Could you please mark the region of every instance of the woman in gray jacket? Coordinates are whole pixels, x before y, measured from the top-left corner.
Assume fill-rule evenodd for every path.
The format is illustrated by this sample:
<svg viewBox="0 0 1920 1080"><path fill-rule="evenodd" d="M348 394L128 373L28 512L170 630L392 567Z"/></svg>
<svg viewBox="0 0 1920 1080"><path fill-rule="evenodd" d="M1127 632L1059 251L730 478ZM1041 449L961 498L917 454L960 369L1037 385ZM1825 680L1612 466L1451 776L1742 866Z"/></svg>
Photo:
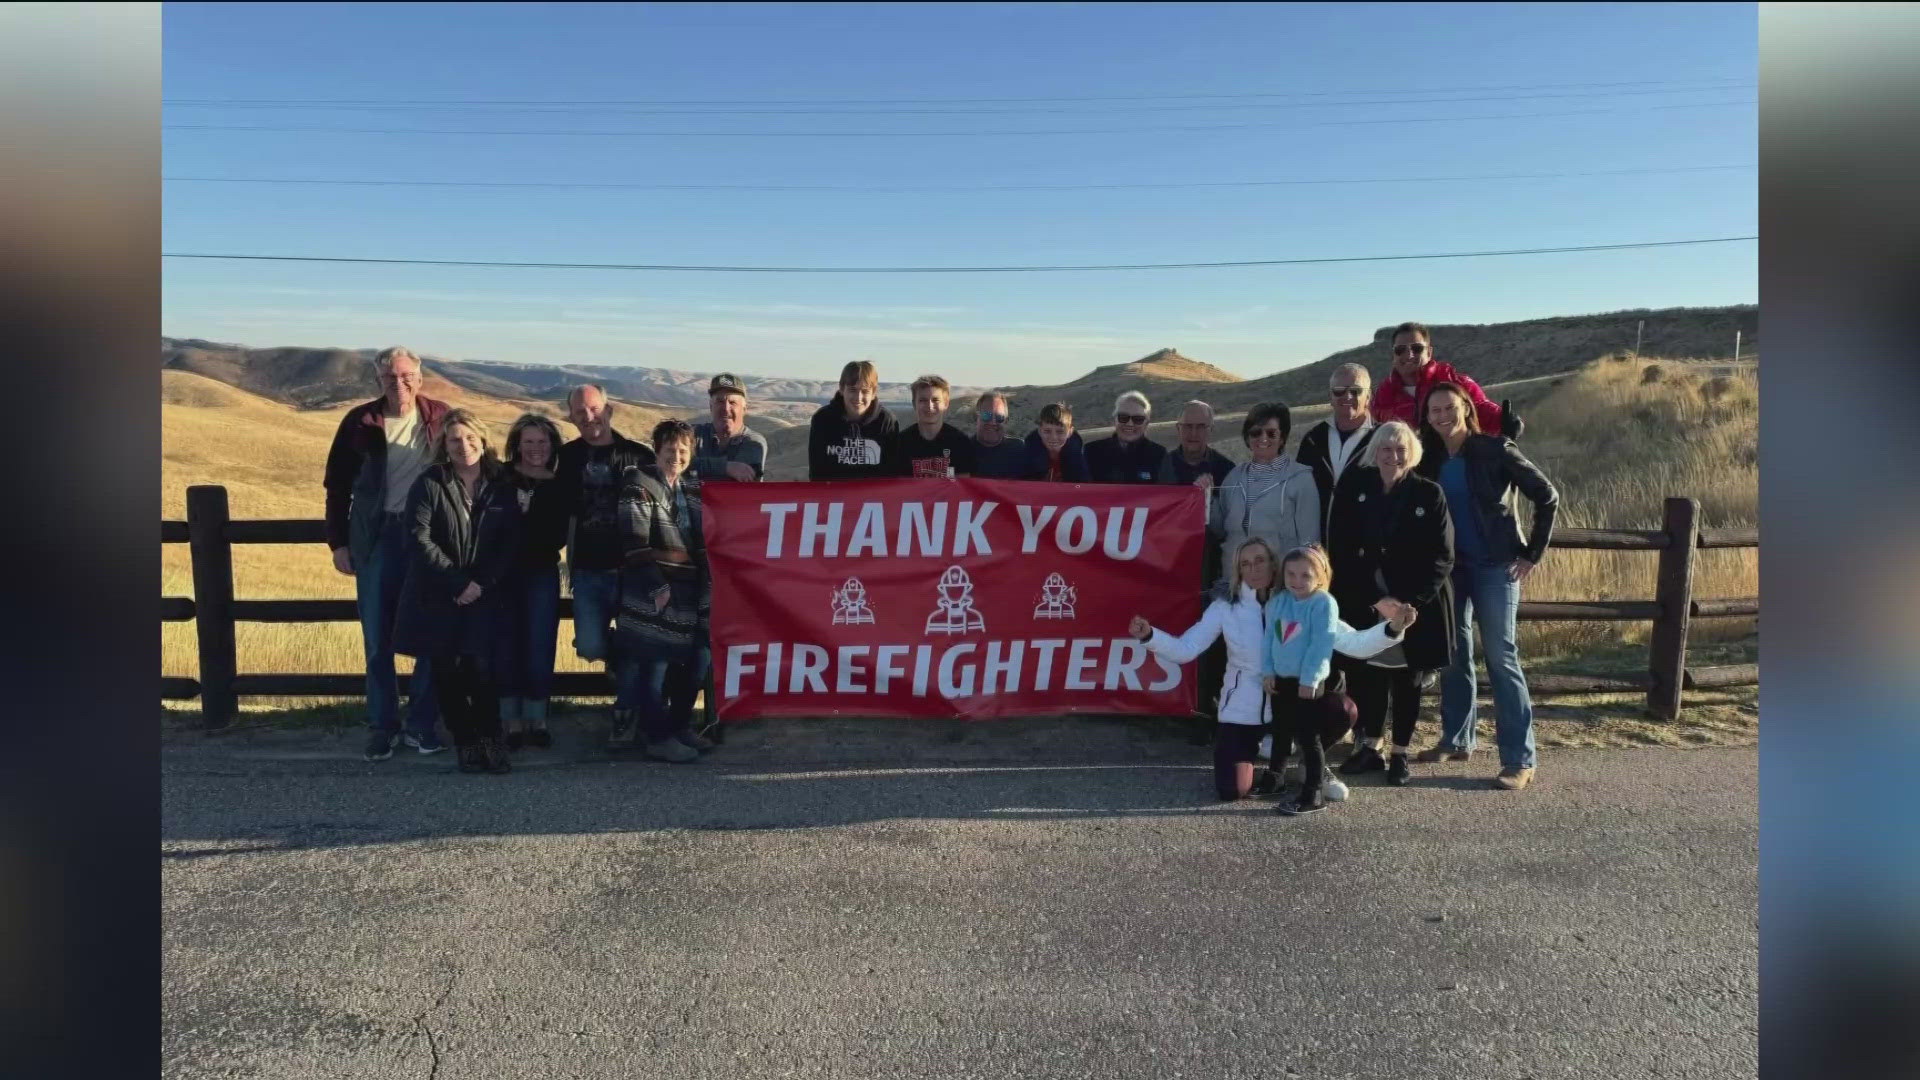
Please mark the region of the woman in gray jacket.
<svg viewBox="0 0 1920 1080"><path fill-rule="evenodd" d="M1263 538L1276 553L1319 542L1322 534L1319 496L1311 469L1282 454L1292 427L1287 407L1277 403L1262 403L1250 409L1243 423L1243 439L1250 452L1250 460L1235 466L1212 494L1208 526L1209 538L1220 544L1222 563L1250 537Z"/></svg>

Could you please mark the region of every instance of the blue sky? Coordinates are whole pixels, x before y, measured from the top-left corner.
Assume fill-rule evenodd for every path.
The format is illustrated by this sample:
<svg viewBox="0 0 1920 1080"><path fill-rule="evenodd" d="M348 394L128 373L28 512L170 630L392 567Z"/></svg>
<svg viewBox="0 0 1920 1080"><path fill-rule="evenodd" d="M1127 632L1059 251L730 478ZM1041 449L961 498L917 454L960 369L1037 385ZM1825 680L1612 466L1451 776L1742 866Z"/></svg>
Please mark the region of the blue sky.
<svg viewBox="0 0 1920 1080"><path fill-rule="evenodd" d="M458 6L166 4L164 175L164 207L166 251L516 261L845 266L1003 265L1220 261L1550 247L1755 234L1757 17L1751 5L878 5ZM1057 382L1167 346L1249 377L1313 361L1395 321L1482 322L1621 309L1756 301L1756 243L1632 251L1266 268L997 275L764 275L165 260L163 333L260 345L411 346L433 354L500 361L622 364L828 377L847 359L872 358L889 381L935 370L965 385ZM205 178L407 182L425 186L206 182ZM1522 179L1436 178L1579 173Z"/></svg>

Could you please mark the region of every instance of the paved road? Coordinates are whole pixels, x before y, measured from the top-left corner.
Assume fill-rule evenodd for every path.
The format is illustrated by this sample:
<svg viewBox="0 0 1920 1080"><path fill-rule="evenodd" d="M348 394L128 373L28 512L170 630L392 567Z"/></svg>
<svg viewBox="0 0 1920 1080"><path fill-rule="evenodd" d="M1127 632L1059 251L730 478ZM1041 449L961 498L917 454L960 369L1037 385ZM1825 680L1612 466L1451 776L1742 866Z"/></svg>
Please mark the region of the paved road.
<svg viewBox="0 0 1920 1080"><path fill-rule="evenodd" d="M1517 795L1485 788L1486 764L1431 768L1409 790L1358 787L1351 802L1310 819L1280 819L1264 804L1212 805L1198 751L1172 735L1098 724L1067 735L1054 728L915 730L904 767L874 763L873 744L765 729L698 767L612 762L566 744L507 777L458 776L444 758L357 762L348 739L324 734L174 741L163 756L164 1050L168 1077L518 1077L1337 1078L1748 1077L1756 1073L1756 755L1754 749L1553 751L1538 787Z"/></svg>

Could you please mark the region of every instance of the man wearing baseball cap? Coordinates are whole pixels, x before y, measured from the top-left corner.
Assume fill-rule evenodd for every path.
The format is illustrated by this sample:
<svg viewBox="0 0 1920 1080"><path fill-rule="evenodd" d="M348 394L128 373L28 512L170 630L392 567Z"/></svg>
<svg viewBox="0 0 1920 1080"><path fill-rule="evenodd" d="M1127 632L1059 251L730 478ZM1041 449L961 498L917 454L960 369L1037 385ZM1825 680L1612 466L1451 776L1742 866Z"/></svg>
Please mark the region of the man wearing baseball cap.
<svg viewBox="0 0 1920 1080"><path fill-rule="evenodd" d="M746 393L742 380L730 373L722 373L711 378L709 392L711 421L694 425L695 449L691 469L702 482L729 480L749 482L763 479L768 444L762 435L745 428Z"/></svg>

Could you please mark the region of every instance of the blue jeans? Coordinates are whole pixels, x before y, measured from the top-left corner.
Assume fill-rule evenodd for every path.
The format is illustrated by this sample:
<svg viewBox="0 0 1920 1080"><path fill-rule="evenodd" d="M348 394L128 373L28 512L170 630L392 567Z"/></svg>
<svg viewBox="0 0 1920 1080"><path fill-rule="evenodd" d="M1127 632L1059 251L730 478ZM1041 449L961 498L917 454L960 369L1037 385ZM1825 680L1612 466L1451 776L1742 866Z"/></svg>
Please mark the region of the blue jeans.
<svg viewBox="0 0 1920 1080"><path fill-rule="evenodd" d="M368 726L371 731L395 734L400 731L399 699L392 636L402 588L411 560L410 546L401 515L386 514L378 542L366 564L356 567L356 600L362 630L365 661ZM419 657L414 665L406 730L421 737L433 733L439 714L429 660Z"/></svg>
<svg viewBox="0 0 1920 1080"><path fill-rule="evenodd" d="M494 674L498 696L545 702L550 695L558 630L559 574L555 565L535 568L519 567L500 583L501 606Z"/></svg>
<svg viewBox="0 0 1920 1080"><path fill-rule="evenodd" d="M622 693L631 695L639 712L640 731L647 742L659 741L691 729L695 698L705 686L710 660L710 647L703 641L695 645L679 647L651 646L640 655L626 658L621 669Z"/></svg>
<svg viewBox="0 0 1920 1080"><path fill-rule="evenodd" d="M1442 747L1471 751L1476 744L1477 690L1473 653L1473 624L1478 625L1486 655L1488 674L1494 690L1496 736L1502 767L1535 767L1535 748L1532 707L1526 681L1517 656L1516 623L1521 586L1509 577L1507 565L1456 567L1452 575L1455 620L1452 663L1441 676Z"/></svg>
<svg viewBox="0 0 1920 1080"><path fill-rule="evenodd" d="M572 569L569 579L573 602L574 650L579 657L590 662L604 661L616 684L615 709L633 708L634 701L629 692L629 680L621 677L621 664L612 627L618 612L620 573L618 569L604 570Z"/></svg>

